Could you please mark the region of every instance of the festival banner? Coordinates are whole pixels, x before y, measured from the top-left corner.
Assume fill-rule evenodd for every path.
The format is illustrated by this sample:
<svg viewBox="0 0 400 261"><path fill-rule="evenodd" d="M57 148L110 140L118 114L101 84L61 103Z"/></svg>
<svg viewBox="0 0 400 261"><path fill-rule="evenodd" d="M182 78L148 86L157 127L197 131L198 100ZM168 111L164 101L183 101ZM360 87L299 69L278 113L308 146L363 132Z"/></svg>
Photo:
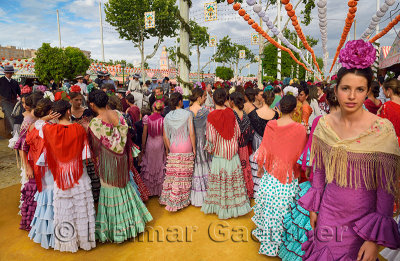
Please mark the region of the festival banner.
<svg viewBox="0 0 400 261"><path fill-rule="evenodd" d="M210 36L209 39L209 46L211 47L215 47L217 44L217 37L215 36Z"/></svg>
<svg viewBox="0 0 400 261"><path fill-rule="evenodd" d="M151 12L145 12L145 29L148 29L155 28L155 12L153 11Z"/></svg>
<svg viewBox="0 0 400 261"><path fill-rule="evenodd" d="M239 57L240 59L244 59L246 56L245 50L240 50L239 53Z"/></svg>
<svg viewBox="0 0 400 261"><path fill-rule="evenodd" d="M251 45L258 45L259 43L259 34L257 33L252 33L251 36Z"/></svg>
<svg viewBox="0 0 400 261"><path fill-rule="evenodd" d="M205 21L213 21L217 20L217 2L208 2L210 3L205 3L204 6Z"/></svg>

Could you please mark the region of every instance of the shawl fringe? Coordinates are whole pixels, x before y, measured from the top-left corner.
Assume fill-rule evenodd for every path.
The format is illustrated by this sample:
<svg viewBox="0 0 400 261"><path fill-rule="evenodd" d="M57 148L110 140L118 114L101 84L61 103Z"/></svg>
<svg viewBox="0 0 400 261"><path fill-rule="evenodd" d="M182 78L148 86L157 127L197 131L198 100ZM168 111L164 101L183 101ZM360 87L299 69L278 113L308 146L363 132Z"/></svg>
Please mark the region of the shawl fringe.
<svg viewBox="0 0 400 261"><path fill-rule="evenodd" d="M331 184L334 180L339 187L347 187L356 189L360 187L363 181L367 190L375 190L380 186L388 193L398 198L399 181L400 157L393 154L381 152L364 152L362 153L348 152L344 146L331 147L318 137L314 135L311 147L310 162L314 162L316 168L325 169L326 182Z"/></svg>
<svg viewBox="0 0 400 261"><path fill-rule="evenodd" d="M129 180L129 157L128 159L129 152L126 151L128 147L126 144L123 154L116 153L110 150L102 144L100 140L89 129L89 139L91 151L92 155L93 155L92 159L94 163L97 175L106 183L112 186L118 187L122 188L125 187Z"/></svg>

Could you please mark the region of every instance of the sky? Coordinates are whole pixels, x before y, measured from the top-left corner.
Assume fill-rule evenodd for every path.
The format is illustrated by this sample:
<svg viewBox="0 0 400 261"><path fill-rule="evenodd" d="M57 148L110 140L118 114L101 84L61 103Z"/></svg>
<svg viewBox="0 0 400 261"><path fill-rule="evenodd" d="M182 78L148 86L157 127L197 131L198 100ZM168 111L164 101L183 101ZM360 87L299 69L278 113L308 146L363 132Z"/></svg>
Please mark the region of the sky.
<svg viewBox="0 0 400 261"><path fill-rule="evenodd" d="M56 10L59 10L62 46L73 46L90 51L93 59L101 59L100 23L99 10L99 0L0 0L0 46L12 45L22 48L29 48L38 49L44 41L54 46L59 46ZM209 35L216 35L218 40L229 34L233 42L248 46L254 53L258 53L258 46L250 45L250 34L256 32L232 8L232 6L225 3L218 4L218 21L204 22L204 4L213 0L192 0L193 5L190 11L190 19L197 21L200 25L208 27ZM105 20L105 14L103 9L102 14L104 33L104 42L105 60L119 60L123 59L131 63L138 63L141 55L131 42L119 38L119 34ZM331 65L344 25L348 9L347 0L328 0L327 10L328 24L328 49L329 53L328 68ZM376 0L358 1L356 17L356 38L360 37L369 24L376 11ZM318 10L317 6L312 12L312 21L308 27L301 24L304 33L318 39L322 38L319 29ZM398 0L389 10L381 21L379 28L383 29L391 20L389 11L393 10L392 19L400 12L400 5ZM400 27L397 25L380 40L381 45L391 45ZM213 47L207 47L201 51L201 67L205 64L214 51ZM150 68L159 68L160 47L155 56L148 61ZM156 38L145 41L145 51L148 55L152 51ZM258 17L251 7L244 0L242 6L254 19ZM278 9L274 6L267 9L267 14L274 20ZM245 69L241 72L245 75L249 72L256 75L257 65L253 64L249 69ZM313 49L317 56L322 57L321 40ZM166 38L162 44L168 47L175 45L175 39ZM197 71L197 56L191 56L192 66L192 71ZM282 7L282 25L286 22L288 16ZM214 71L214 64L206 67L205 72ZM300 5L295 14L301 18L300 11L304 6ZM354 24L350 34L352 40L354 35ZM268 0L261 0L265 9ZM102 9L107 1L102 0ZM294 30L290 22L288 28ZM293 5L298 1L292 0ZM384 0L379 0L382 4Z"/></svg>

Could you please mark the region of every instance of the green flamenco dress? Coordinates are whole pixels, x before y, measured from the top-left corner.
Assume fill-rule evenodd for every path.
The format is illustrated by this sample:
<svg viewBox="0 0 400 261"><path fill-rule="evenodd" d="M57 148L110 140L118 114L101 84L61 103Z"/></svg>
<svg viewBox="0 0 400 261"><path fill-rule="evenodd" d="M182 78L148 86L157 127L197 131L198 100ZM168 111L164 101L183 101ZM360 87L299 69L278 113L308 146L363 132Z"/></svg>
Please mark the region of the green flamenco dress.
<svg viewBox="0 0 400 261"><path fill-rule="evenodd" d="M89 132L91 149L94 155L93 159L97 172L100 177L101 185L96 223L95 237L101 242L105 242L110 241L116 243L121 243L130 238L136 237L140 233L144 232L146 223L153 219L137 192L129 181L129 171L134 168L131 159L130 146L127 138L128 126L120 113L120 121L118 126L113 126L95 117L89 124Z"/></svg>

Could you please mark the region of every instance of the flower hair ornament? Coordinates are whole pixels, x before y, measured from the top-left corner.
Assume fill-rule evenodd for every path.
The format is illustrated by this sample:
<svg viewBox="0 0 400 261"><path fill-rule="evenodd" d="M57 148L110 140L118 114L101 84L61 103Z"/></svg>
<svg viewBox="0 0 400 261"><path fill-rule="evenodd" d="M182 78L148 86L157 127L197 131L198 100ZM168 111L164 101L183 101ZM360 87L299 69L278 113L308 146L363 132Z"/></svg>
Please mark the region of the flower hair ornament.
<svg viewBox="0 0 400 261"><path fill-rule="evenodd" d="M21 90L21 94L30 94L32 91L32 87L31 87L27 85L26 85L22 87Z"/></svg>
<svg viewBox="0 0 400 261"><path fill-rule="evenodd" d="M70 101L70 98L67 93L63 91L58 91L60 92L56 92L54 96L52 97L54 97L54 101L58 101L61 100Z"/></svg>
<svg viewBox="0 0 400 261"><path fill-rule="evenodd" d="M79 92L80 94L81 90L81 87L78 85L74 85L70 87L70 92Z"/></svg>
<svg viewBox="0 0 400 261"><path fill-rule="evenodd" d="M265 87L263 91L264 92L273 90L275 88L271 85L269 85Z"/></svg>
<svg viewBox="0 0 400 261"><path fill-rule="evenodd" d="M44 93L46 92L46 86L42 85L39 85L35 87L36 90L41 92Z"/></svg>
<svg viewBox="0 0 400 261"><path fill-rule="evenodd" d="M347 69L353 69L355 68L360 69L364 69L369 67L373 64L376 59L376 50L370 42L366 42L362 39L358 40L348 41L345 46L340 52L339 57L339 62Z"/></svg>
<svg viewBox="0 0 400 261"><path fill-rule="evenodd" d="M161 108L163 111L165 106L163 101L161 100L156 100L153 104L152 106L154 110L157 106L157 105L161 105Z"/></svg>
<svg viewBox="0 0 400 261"><path fill-rule="evenodd" d="M176 86L174 90L174 92L177 92L183 95L183 90L181 86Z"/></svg>
<svg viewBox="0 0 400 261"><path fill-rule="evenodd" d="M51 100L50 101L54 102L55 101L55 97L53 93L49 91L45 91L44 94L43 98L47 98Z"/></svg>
<svg viewBox="0 0 400 261"><path fill-rule="evenodd" d="M293 95L295 97L299 96L298 95L298 89L296 87L290 86L288 86L284 88L283 91L284 95Z"/></svg>

